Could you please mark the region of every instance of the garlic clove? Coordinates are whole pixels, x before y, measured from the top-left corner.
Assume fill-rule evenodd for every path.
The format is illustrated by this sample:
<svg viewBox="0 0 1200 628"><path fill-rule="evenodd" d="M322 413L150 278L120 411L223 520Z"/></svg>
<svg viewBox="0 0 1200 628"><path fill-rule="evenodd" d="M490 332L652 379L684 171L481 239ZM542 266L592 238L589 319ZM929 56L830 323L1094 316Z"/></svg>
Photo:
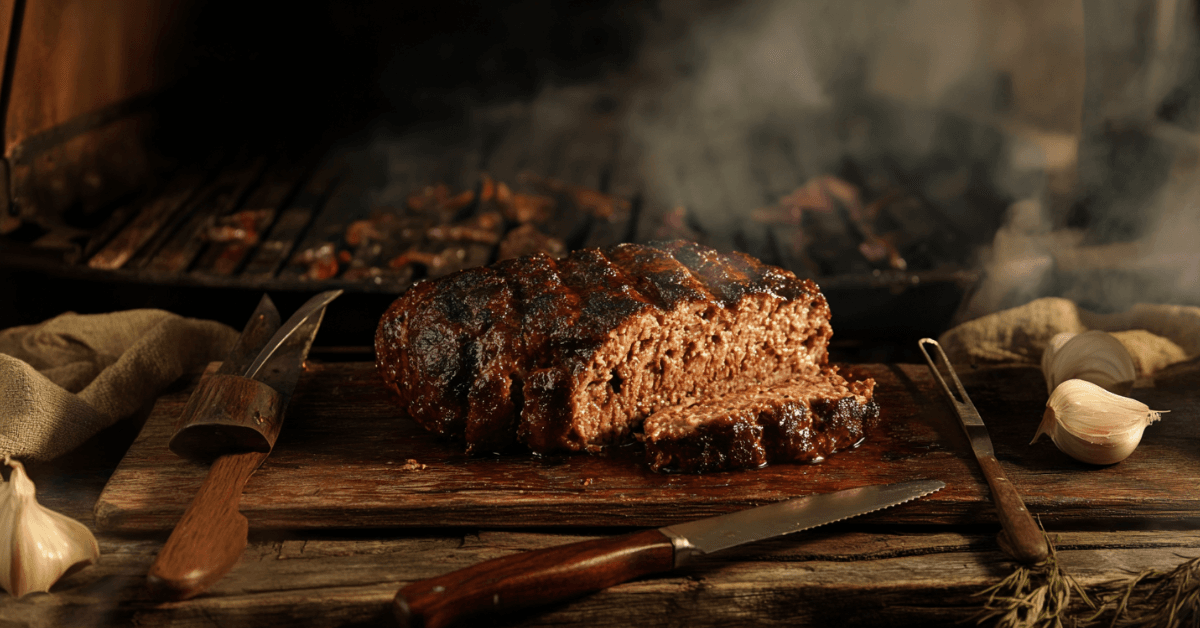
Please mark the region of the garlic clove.
<svg viewBox="0 0 1200 628"><path fill-rule="evenodd" d="M1048 342L1046 347L1043 352L1041 360L1041 367L1049 388L1048 394L1053 392L1053 386L1049 386L1050 382L1054 356L1060 351L1062 346L1068 341L1079 334L1072 332L1065 332L1054 335Z"/></svg>
<svg viewBox="0 0 1200 628"><path fill-rule="evenodd" d="M1142 402L1112 393L1093 383L1078 379L1070 379L1058 385L1050 396L1041 422L1031 444L1036 443L1043 434L1047 435L1061 451L1082 462L1100 465L1114 464L1127 458L1137 448L1146 426L1160 419L1162 411L1152 411Z"/></svg>
<svg viewBox="0 0 1200 628"><path fill-rule="evenodd" d="M0 550L0 586L17 598L32 592L46 592L63 575L74 567L93 563L99 558L99 548L93 534L80 522L44 507L36 501L34 484L27 476L21 463L5 456L4 461L12 470L9 481L0 485Z"/></svg>
<svg viewBox="0 0 1200 628"><path fill-rule="evenodd" d="M1058 334L1051 339L1043 353L1041 364L1047 387L1047 392L1051 393L1062 383L1071 379L1085 380L1117 394L1124 395L1131 391L1136 375L1135 365L1127 348L1111 334L1096 329L1078 334L1068 332Z"/></svg>

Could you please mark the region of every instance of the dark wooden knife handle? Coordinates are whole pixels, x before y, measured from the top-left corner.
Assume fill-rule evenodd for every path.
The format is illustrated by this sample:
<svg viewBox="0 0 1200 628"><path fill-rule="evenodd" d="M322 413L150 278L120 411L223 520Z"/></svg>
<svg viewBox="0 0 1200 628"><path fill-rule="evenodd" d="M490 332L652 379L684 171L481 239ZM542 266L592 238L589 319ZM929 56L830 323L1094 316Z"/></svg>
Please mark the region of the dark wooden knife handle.
<svg viewBox="0 0 1200 628"><path fill-rule="evenodd" d="M674 549L670 540L656 529L617 537L592 540L506 556L403 587L394 598L394 611L401 626L415 628L441 628L463 618L493 615L563 600L609 587L639 576L671 570L674 565Z"/></svg>
<svg viewBox="0 0 1200 628"><path fill-rule="evenodd" d="M168 445L171 451L182 457L208 462L227 453L249 451L270 452L281 430L287 401L284 395L265 383L240 376L216 373L204 377L198 384L177 421L176 430Z"/></svg>
<svg viewBox="0 0 1200 628"><path fill-rule="evenodd" d="M265 452L248 452L223 456L214 461L202 486L156 558L147 576L148 586L156 596L173 599L187 599L204 591L226 574L240 558L247 545L248 521L238 510L245 482L269 455Z"/></svg>
<svg viewBox="0 0 1200 628"><path fill-rule="evenodd" d="M1009 481L995 456L979 456L978 460L991 492L1003 530L1000 537L1001 543L1005 550L1020 562L1028 564L1034 564L1045 560L1050 552L1043 533L1031 515L1013 484Z"/></svg>

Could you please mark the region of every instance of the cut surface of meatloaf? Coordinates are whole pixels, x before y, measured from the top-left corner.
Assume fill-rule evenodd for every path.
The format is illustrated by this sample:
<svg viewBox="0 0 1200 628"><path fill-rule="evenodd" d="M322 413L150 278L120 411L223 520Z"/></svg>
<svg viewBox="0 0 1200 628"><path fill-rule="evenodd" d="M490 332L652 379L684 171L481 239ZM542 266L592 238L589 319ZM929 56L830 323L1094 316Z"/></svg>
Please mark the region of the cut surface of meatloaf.
<svg viewBox="0 0 1200 628"><path fill-rule="evenodd" d="M740 468L756 468L775 462L818 462L833 453L856 446L863 440L866 427L878 417L879 411L873 400L874 380L848 382L832 366L813 376L799 376L788 382L767 387L754 387L740 392L688 402L653 414L644 422L644 439L649 466L654 470L698 473Z"/></svg>
<svg viewBox="0 0 1200 628"><path fill-rule="evenodd" d="M632 441L648 416L691 399L725 395L754 386L769 386L800 377L817 377L825 363L831 331L828 306L814 283L740 253L723 254L694 243L680 241L579 250L558 261L542 254L518 258L421 283L396 300L381 319L376 338L377 365L384 382L396 392L406 412L432 432L466 441L468 452L498 452L519 443L535 452L592 451Z"/></svg>

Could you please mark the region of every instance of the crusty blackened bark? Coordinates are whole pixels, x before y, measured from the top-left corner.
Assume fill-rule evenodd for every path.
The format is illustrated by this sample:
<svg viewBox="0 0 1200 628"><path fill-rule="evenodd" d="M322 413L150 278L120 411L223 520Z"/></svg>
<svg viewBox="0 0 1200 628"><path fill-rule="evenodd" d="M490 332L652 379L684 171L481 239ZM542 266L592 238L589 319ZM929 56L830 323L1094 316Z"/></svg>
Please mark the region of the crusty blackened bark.
<svg viewBox="0 0 1200 628"><path fill-rule="evenodd" d="M632 440L650 415L685 402L817 375L826 363L830 329L828 306L814 283L739 253L725 255L688 241L581 250L559 261L539 254L462 272L414 287L394 303L381 320L376 339L378 371L411 416L431 431L465 441L470 452L500 451L517 443L537 452L597 450Z"/></svg>

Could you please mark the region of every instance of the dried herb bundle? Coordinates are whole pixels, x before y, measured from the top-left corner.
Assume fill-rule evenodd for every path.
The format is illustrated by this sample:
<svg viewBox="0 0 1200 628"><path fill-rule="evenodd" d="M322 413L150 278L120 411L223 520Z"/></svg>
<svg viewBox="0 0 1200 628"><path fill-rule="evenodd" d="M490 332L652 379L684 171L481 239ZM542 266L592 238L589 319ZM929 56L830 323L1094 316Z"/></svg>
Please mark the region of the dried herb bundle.
<svg viewBox="0 0 1200 628"><path fill-rule="evenodd" d="M1111 628L1200 628L1200 557L1189 559L1169 571L1146 570L1122 579L1090 586L1091 594L1060 567L1053 541L1047 537L1050 554L1046 561L1034 566L1020 566L1005 579L975 595L988 597L982 609L972 617L979 626L984 624L1005 628L1033 628L1103 626Z"/></svg>
<svg viewBox="0 0 1200 628"><path fill-rule="evenodd" d="M1075 626L1078 622L1071 620L1083 607L1095 611L1098 607L1077 582L1059 566L1053 542L1047 536L1047 542L1050 552L1048 558L1043 562L1033 566L1020 566L1004 580L975 595L987 595L988 599L981 611L973 617L980 624L988 624L1004 628L1033 628ZM1072 606L1077 607L1073 613Z"/></svg>
<svg viewBox="0 0 1200 628"><path fill-rule="evenodd" d="M1103 595L1100 610L1089 619L1114 628L1132 628L1200 626L1200 557L1187 560L1170 571L1146 570L1132 575L1127 579L1103 585L1108 591Z"/></svg>

